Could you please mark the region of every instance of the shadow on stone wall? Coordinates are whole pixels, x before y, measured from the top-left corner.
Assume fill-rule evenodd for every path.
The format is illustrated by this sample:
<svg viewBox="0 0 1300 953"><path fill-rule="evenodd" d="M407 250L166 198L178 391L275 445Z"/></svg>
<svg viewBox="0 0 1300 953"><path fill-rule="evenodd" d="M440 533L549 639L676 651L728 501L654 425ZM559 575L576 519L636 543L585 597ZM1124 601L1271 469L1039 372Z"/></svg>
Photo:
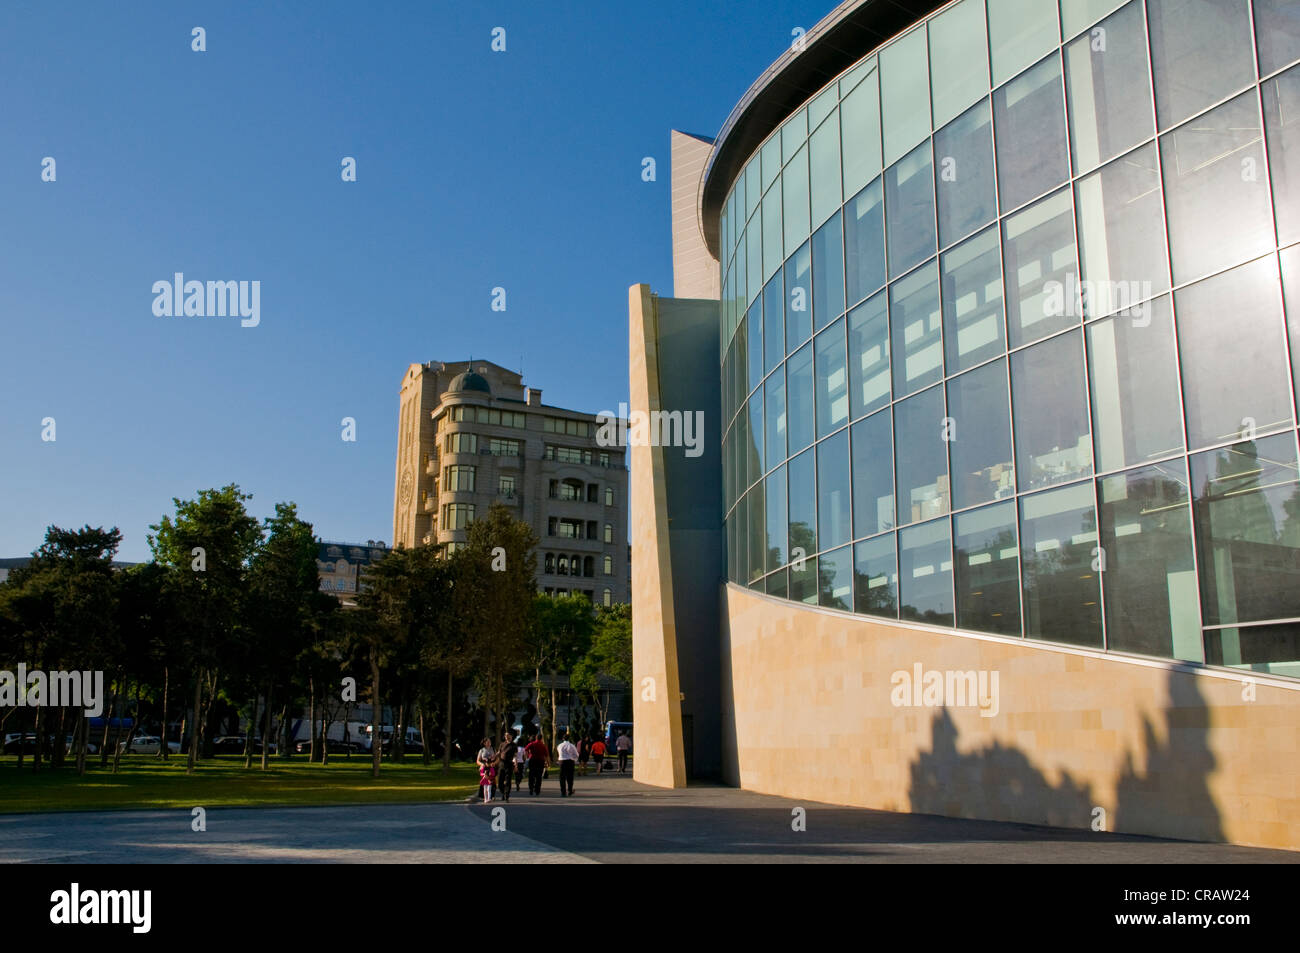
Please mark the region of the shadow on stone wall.
<svg viewBox="0 0 1300 953"><path fill-rule="evenodd" d="M958 731L948 710L940 708L932 722L932 747L911 763L910 811L955 817L997 819L1091 830L1097 802L1090 783L1075 780L1064 764L1059 783L1052 785L1019 749L998 743L965 754L957 750ZM1124 767L1117 783L1117 802L1113 816L1106 819L1105 830L1212 841L1224 841L1218 811L1209 792L1207 778L1216 763L1208 744L1209 713L1194 679L1184 673L1169 672L1169 702L1164 710L1165 742L1160 742L1149 719L1144 718L1145 767L1135 769L1133 751L1125 752Z"/></svg>

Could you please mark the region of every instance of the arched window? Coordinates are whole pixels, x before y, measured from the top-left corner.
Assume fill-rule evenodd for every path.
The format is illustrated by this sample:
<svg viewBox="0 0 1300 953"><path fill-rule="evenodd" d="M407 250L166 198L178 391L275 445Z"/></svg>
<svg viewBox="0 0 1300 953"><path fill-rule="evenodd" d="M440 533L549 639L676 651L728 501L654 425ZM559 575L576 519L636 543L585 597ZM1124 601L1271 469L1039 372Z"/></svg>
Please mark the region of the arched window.
<svg viewBox="0 0 1300 953"><path fill-rule="evenodd" d="M583 563L583 575L586 577L591 577L595 575L594 564L594 556L585 556Z"/></svg>
<svg viewBox="0 0 1300 953"><path fill-rule="evenodd" d="M603 606L612 606L612 591L608 588L603 589Z"/></svg>
<svg viewBox="0 0 1300 953"><path fill-rule="evenodd" d="M568 571L569 561L567 556L562 554L558 558L558 562L557 573L560 575L567 575Z"/></svg>
<svg viewBox="0 0 1300 953"><path fill-rule="evenodd" d="M613 561L612 556L606 555L603 558L603 570L605 575L613 575L614 571L613 566Z"/></svg>
<svg viewBox="0 0 1300 953"><path fill-rule="evenodd" d="M546 553L544 559L544 572L548 574L553 574L555 571L555 558L553 553Z"/></svg>
<svg viewBox="0 0 1300 953"><path fill-rule="evenodd" d="M582 557L578 554L574 554L571 559L572 575L577 576L582 575Z"/></svg>

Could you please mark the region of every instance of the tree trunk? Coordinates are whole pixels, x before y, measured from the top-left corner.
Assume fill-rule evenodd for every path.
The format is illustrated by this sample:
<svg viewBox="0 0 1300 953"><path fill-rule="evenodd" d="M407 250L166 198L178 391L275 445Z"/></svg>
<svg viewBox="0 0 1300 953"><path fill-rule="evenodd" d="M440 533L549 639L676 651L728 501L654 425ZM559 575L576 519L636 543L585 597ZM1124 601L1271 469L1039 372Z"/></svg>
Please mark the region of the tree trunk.
<svg viewBox="0 0 1300 953"><path fill-rule="evenodd" d="M376 778L380 777L380 766L382 751L382 707L380 703L380 681L379 662L377 649L372 646L370 653L372 712L372 731L371 735L372 757L372 777Z"/></svg>
<svg viewBox="0 0 1300 953"><path fill-rule="evenodd" d="M192 722L190 729L190 740L186 771L187 775L193 775L196 766L202 690L202 673L196 670ZM166 737L160 737L160 746L166 746ZM162 730L166 730L165 724Z"/></svg>
<svg viewBox="0 0 1300 953"><path fill-rule="evenodd" d="M84 708L78 710L74 731L74 751L76 772L80 777L85 775L85 743L88 726Z"/></svg>
<svg viewBox="0 0 1300 953"><path fill-rule="evenodd" d="M162 698L161 722L162 728L162 741L166 742L168 733L169 691L169 667L164 666L164 684ZM165 762L169 759L169 748L164 742L159 749L161 759ZM139 713L137 703L137 719Z"/></svg>
<svg viewBox="0 0 1300 953"><path fill-rule="evenodd" d="M67 738L66 729L67 708L62 706L58 709L59 713L57 727L54 734L54 743L51 753L51 767L56 768L62 768L66 759Z"/></svg>
<svg viewBox="0 0 1300 953"><path fill-rule="evenodd" d="M114 721L123 674L119 673L117 679L112 682L111 686L113 690L111 701L105 713L105 721L101 737L100 752L100 768L106 767L108 763L110 736L110 727ZM118 739L114 737L113 742L115 746Z"/></svg>
<svg viewBox="0 0 1300 953"><path fill-rule="evenodd" d="M399 688L398 703L394 719L394 728L392 744L392 759L399 764L404 760L406 707L405 687Z"/></svg>
<svg viewBox="0 0 1300 953"><path fill-rule="evenodd" d="M273 683L267 682L267 699L264 717L264 725L262 735L261 770L265 772L268 768L270 731L273 694Z"/></svg>
<svg viewBox="0 0 1300 953"><path fill-rule="evenodd" d="M309 763L315 763L318 759L318 754L316 730L316 708L314 688L314 677L309 676Z"/></svg>
<svg viewBox="0 0 1300 953"><path fill-rule="evenodd" d="M549 687L551 714L551 748L552 754L556 750L558 730L557 719L558 715L557 706L556 677L556 673L553 669L550 673L550 683Z"/></svg>
<svg viewBox="0 0 1300 953"><path fill-rule="evenodd" d="M447 673L447 688L445 722L445 740L443 764L443 773L449 772L452 746L453 718L453 673L450 667Z"/></svg>
<svg viewBox="0 0 1300 953"><path fill-rule="evenodd" d="M427 768L430 764L431 757L429 740L426 731L426 704L421 701L418 717L422 748L422 760L423 766Z"/></svg>
<svg viewBox="0 0 1300 953"><path fill-rule="evenodd" d="M253 740L256 730L261 698L260 693L256 693L253 700L253 706L251 716L248 723L245 735L244 767L247 771L252 768L253 748Z"/></svg>
<svg viewBox="0 0 1300 953"><path fill-rule="evenodd" d="M292 751L292 741L288 738L289 728L290 700L286 698L283 704L279 720L277 735L277 757L284 759L291 759Z"/></svg>
<svg viewBox="0 0 1300 953"><path fill-rule="evenodd" d="M44 745L44 740L42 736L42 716L44 709L44 704L37 704L34 722L35 733L35 746L33 756L33 772L38 773L40 769L42 761L42 752Z"/></svg>

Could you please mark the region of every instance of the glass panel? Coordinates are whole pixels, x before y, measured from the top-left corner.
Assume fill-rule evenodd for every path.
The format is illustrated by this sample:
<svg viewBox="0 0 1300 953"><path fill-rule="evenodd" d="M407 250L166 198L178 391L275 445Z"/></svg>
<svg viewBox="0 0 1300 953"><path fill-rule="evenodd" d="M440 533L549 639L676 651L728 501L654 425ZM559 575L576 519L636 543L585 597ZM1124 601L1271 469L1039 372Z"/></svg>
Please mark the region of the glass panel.
<svg viewBox="0 0 1300 953"><path fill-rule="evenodd" d="M1025 629L1025 635L1052 641L1101 647L1102 639L1098 574L1094 567L1098 542L1092 483L1081 484L1023 498L1020 503L1021 527L1020 531Z"/></svg>
<svg viewBox="0 0 1300 953"><path fill-rule="evenodd" d="M883 49L879 55L881 77L881 104L883 119L883 150L885 164L892 163L927 136L930 130L929 79L926 28L922 25Z"/></svg>
<svg viewBox="0 0 1300 953"><path fill-rule="evenodd" d="M886 224L887 228L889 273L892 278L904 273L935 252L934 200L930 144L928 140L885 173Z"/></svg>
<svg viewBox="0 0 1300 953"><path fill-rule="evenodd" d="M844 312L844 258L840 216L837 212L812 238L814 326L819 330Z"/></svg>
<svg viewBox="0 0 1300 953"><path fill-rule="evenodd" d="M1010 416L1005 359L1000 359L947 381L948 415L952 422L949 444L953 507L958 509L1011 496L1016 491L1011 452Z"/></svg>
<svg viewBox="0 0 1300 953"><path fill-rule="evenodd" d="M1300 617L1300 587L1295 584L1300 571L1300 492L1294 434L1286 433L1191 456L1191 472L1203 620L1205 625Z"/></svg>
<svg viewBox="0 0 1300 953"><path fill-rule="evenodd" d="M1091 25L1126 0L1061 0L1060 8L1063 35L1069 37L1086 27ZM1141 9L1141 0L1131 5Z"/></svg>
<svg viewBox="0 0 1300 953"><path fill-rule="evenodd" d="M1300 67L1296 67L1263 85L1264 116L1268 142L1270 173L1273 186L1275 211L1279 245L1284 245L1300 240ZM1296 4L1297 16L1300 16L1300 4Z"/></svg>
<svg viewBox="0 0 1300 953"><path fill-rule="evenodd" d="M761 197L761 173L759 156L755 156L749 162L746 168L744 179L746 218L750 218L757 208Z"/></svg>
<svg viewBox="0 0 1300 953"><path fill-rule="evenodd" d="M1065 54L1067 92L1070 109L1071 144L1076 172L1090 169L1154 135L1154 121L1151 102L1147 44L1141 2L1134 2L1067 46Z"/></svg>
<svg viewBox="0 0 1300 953"><path fill-rule="evenodd" d="M862 614L897 618L898 578L894 534L889 534L856 544L854 562L855 612Z"/></svg>
<svg viewBox="0 0 1300 953"><path fill-rule="evenodd" d="M1300 245L1285 250L1280 253L1285 306L1293 372L1293 383L1300 395Z"/></svg>
<svg viewBox="0 0 1300 953"><path fill-rule="evenodd" d="M988 90L989 82L985 10L983 0L962 0L931 20L929 24L929 43L932 105L934 128L940 128Z"/></svg>
<svg viewBox="0 0 1300 953"><path fill-rule="evenodd" d="M1291 423L1291 396L1288 388L1283 320L1279 312L1277 263L1272 255L1174 293L1181 360L1187 435L1189 450L1249 436Z"/></svg>
<svg viewBox="0 0 1300 953"><path fill-rule="evenodd" d="M894 375L894 391L899 397L940 380L943 374L942 314L939 303L936 263L932 262L890 286L890 320Z"/></svg>
<svg viewBox="0 0 1300 953"><path fill-rule="evenodd" d="M781 461L787 456L786 441L785 376L778 372L770 377L764 385L765 402L765 443L768 462L773 463Z"/></svg>
<svg viewBox="0 0 1300 953"><path fill-rule="evenodd" d="M743 495L751 483L761 475L749 470L749 450L748 417L746 413L740 413L736 418L732 433L733 447L733 462L735 469L737 484L737 496Z"/></svg>
<svg viewBox="0 0 1300 953"><path fill-rule="evenodd" d="M786 291L786 342L787 352L797 347L811 337L812 286L811 281L811 253L809 243L805 243L787 260L784 271L784 279Z"/></svg>
<svg viewBox="0 0 1300 953"><path fill-rule="evenodd" d="M762 380L765 373L763 348L762 315L761 301L755 301L750 308L746 321L747 333L747 354L749 387L753 388Z"/></svg>
<svg viewBox="0 0 1300 953"><path fill-rule="evenodd" d="M1059 57L1053 54L993 94L997 150L997 167L1001 207L1004 213L1047 191L1068 178L1065 125Z"/></svg>
<svg viewBox="0 0 1300 953"><path fill-rule="evenodd" d="M1206 658L1207 664L1249 668L1254 671L1300 678L1300 624L1287 623L1278 625L1236 627L1207 631L1205 635Z"/></svg>
<svg viewBox="0 0 1300 953"><path fill-rule="evenodd" d="M1167 295L1142 307L1142 317L1113 317L1087 326L1090 387L1097 469L1102 472L1120 469L1183 450L1183 432L1170 301Z"/></svg>
<svg viewBox="0 0 1300 953"><path fill-rule="evenodd" d="M774 135L763 145L760 156L762 169L762 182L764 191L768 190L774 180L779 176L782 166L780 150L781 150L780 135Z"/></svg>
<svg viewBox="0 0 1300 953"><path fill-rule="evenodd" d="M949 627L953 626L952 561L948 519L940 519L932 522L901 530L899 536L900 618Z"/></svg>
<svg viewBox="0 0 1300 953"><path fill-rule="evenodd" d="M763 485L760 481L748 493L747 511L749 519L748 542L748 559L749 581L753 582L763 575L764 569L766 536L765 519L765 511L763 495Z"/></svg>
<svg viewBox="0 0 1300 953"><path fill-rule="evenodd" d="M780 364L786 355L783 328L784 309L782 305L782 277L776 274L764 289L762 300L763 322L764 326L762 338L764 351L764 370L769 372Z"/></svg>
<svg viewBox="0 0 1300 953"><path fill-rule="evenodd" d="M875 57L869 57L862 60L839 81L839 89L842 103L849 92L855 89L862 80L875 72L877 64Z"/></svg>
<svg viewBox="0 0 1300 953"><path fill-rule="evenodd" d="M819 597L818 576L818 561L816 556L810 556L801 562L792 564L788 571L789 575L789 596L791 600L813 605L817 605Z"/></svg>
<svg viewBox="0 0 1300 953"><path fill-rule="evenodd" d="M999 85L1032 64L1060 42L1056 5L1042 0L988 0L989 38L993 70L993 84Z"/></svg>
<svg viewBox="0 0 1300 953"><path fill-rule="evenodd" d="M939 245L947 246L993 220L996 214L990 113L988 103L984 100L934 135Z"/></svg>
<svg viewBox="0 0 1300 953"><path fill-rule="evenodd" d="M802 558L817 552L816 521L816 490L814 453L810 450L793 458L788 464L789 484L788 507L789 529L789 563L796 564L794 574L801 577L804 570L797 565Z"/></svg>
<svg viewBox="0 0 1300 953"><path fill-rule="evenodd" d="M761 230L761 211L752 219L746 231L748 300L752 301L757 299L762 285Z"/></svg>
<svg viewBox="0 0 1300 953"><path fill-rule="evenodd" d="M845 320L841 319L830 328L818 335L815 342L815 365L817 386L816 397L817 431L818 437L823 437L847 423L849 410L845 341Z"/></svg>
<svg viewBox="0 0 1300 953"><path fill-rule="evenodd" d="M1254 71L1248 0L1148 0L1148 15L1157 117L1161 130L1166 129L1250 83L1254 77Z"/></svg>
<svg viewBox="0 0 1300 953"><path fill-rule="evenodd" d="M885 296L883 291L853 310L848 317L849 334L851 415L854 419L885 405L890 401L890 383L888 330L888 319Z"/></svg>
<svg viewBox="0 0 1300 953"><path fill-rule="evenodd" d="M1181 459L1098 480L1102 545L1106 560L1103 566L1108 649L1200 662L1203 657L1192 545L1188 487L1185 463Z"/></svg>
<svg viewBox="0 0 1300 953"><path fill-rule="evenodd" d="M772 574L766 578L766 591L768 595L776 596L782 598L789 598L787 574L783 568L782 570Z"/></svg>
<svg viewBox="0 0 1300 953"><path fill-rule="evenodd" d="M749 471L756 480L765 471L763 451L764 423L761 392L756 392L747 405L749 417L748 437Z"/></svg>
<svg viewBox="0 0 1300 953"><path fill-rule="evenodd" d="M814 424L814 391L812 347L807 345L790 357L786 363L788 420L788 441L791 454L796 453L813 442Z"/></svg>
<svg viewBox="0 0 1300 953"><path fill-rule="evenodd" d="M1293 0L1253 0L1260 74L1267 75L1300 58L1300 5Z"/></svg>
<svg viewBox="0 0 1300 953"><path fill-rule="evenodd" d="M1179 284L1259 255L1275 246L1264 166L1258 102L1254 93L1246 93L1160 139L1174 283Z"/></svg>
<svg viewBox="0 0 1300 953"><path fill-rule="evenodd" d="M1021 490L1028 490L1089 475L1092 471L1092 451L1079 334L1076 330L1012 354L1012 391L1016 457Z"/></svg>
<svg viewBox="0 0 1300 953"><path fill-rule="evenodd" d="M878 73L873 66L870 75L843 100L841 108L843 187L845 195L852 195L881 172L881 139L878 88Z"/></svg>
<svg viewBox="0 0 1300 953"><path fill-rule="evenodd" d="M1007 290L1007 329L1011 346L1016 347L1079 323L1074 222L1069 189L1065 189L1005 220L1003 253Z"/></svg>
<svg viewBox="0 0 1300 953"><path fill-rule="evenodd" d="M956 586L957 624L959 628L1017 636L1021 635L1020 612L1020 587L1015 502L1003 503L954 516L955 582Z"/></svg>
<svg viewBox="0 0 1300 953"><path fill-rule="evenodd" d="M781 128L781 133L783 161L788 163L805 141L807 137L807 109L802 109L788 120Z"/></svg>
<svg viewBox="0 0 1300 953"><path fill-rule="evenodd" d="M998 228L990 228L940 257L940 264L944 325L944 339L948 373L956 373L1004 352L1005 345L1001 269Z"/></svg>
<svg viewBox="0 0 1300 953"><path fill-rule="evenodd" d="M784 249L787 256L801 243L805 241L810 233L809 208L809 188L807 158L807 150L803 147L784 170L782 180L784 227Z"/></svg>
<svg viewBox="0 0 1300 953"><path fill-rule="evenodd" d="M764 483L765 489L766 521L766 569L770 571L786 565L786 533L788 524L786 474L785 467L780 467L767 477Z"/></svg>
<svg viewBox="0 0 1300 953"><path fill-rule="evenodd" d="M810 130L818 130L825 120L834 110L838 101L838 85L832 84L811 101L808 107L808 125ZM814 139L817 132L813 132Z"/></svg>
<svg viewBox="0 0 1300 953"><path fill-rule="evenodd" d="M949 498L946 444L943 438L943 387L935 387L894 404L895 463L899 523L911 523L949 512Z"/></svg>
<svg viewBox="0 0 1300 953"><path fill-rule="evenodd" d="M732 577L735 582L744 584L749 578L748 573L748 549L747 532L748 528L746 504L747 497L742 496L732 514L731 521L735 527L734 559L732 564L733 572Z"/></svg>
<svg viewBox="0 0 1300 953"><path fill-rule="evenodd" d="M817 444L818 508L818 545L824 549L847 543L852 538L851 523L851 483L849 465L849 436L846 430Z"/></svg>
<svg viewBox="0 0 1300 953"><path fill-rule="evenodd" d="M747 247L745 235L742 231L733 265L736 275L737 310L742 312L746 310L755 297L749 293L747 274Z"/></svg>
<svg viewBox="0 0 1300 953"><path fill-rule="evenodd" d="M889 412L878 413L855 424L852 429L852 468L854 515L854 536L862 537L894 528L893 455Z"/></svg>
<svg viewBox="0 0 1300 953"><path fill-rule="evenodd" d="M853 596L853 554L852 547L846 546L833 552L820 555L818 562L820 601L821 606L851 612Z"/></svg>
<svg viewBox="0 0 1300 953"><path fill-rule="evenodd" d="M781 218L781 198L782 190L779 184L768 191L763 200L762 208L763 222L763 276L764 282L780 267L783 257Z"/></svg>
<svg viewBox="0 0 1300 953"><path fill-rule="evenodd" d="M1130 306L1168 289L1168 266L1158 170L1154 145L1144 146L1075 184L1082 279L1083 311L1088 319L1116 312L1127 313Z"/></svg>
<svg viewBox="0 0 1300 953"><path fill-rule="evenodd" d="M834 114L810 136L810 173L812 225L815 227L825 221L828 216L839 208L842 203L840 159L840 135L838 115Z"/></svg>
<svg viewBox="0 0 1300 953"><path fill-rule="evenodd" d="M856 303L885 283L884 227L882 180L878 178L847 203L845 215L845 246L847 270L847 295L849 303Z"/></svg>

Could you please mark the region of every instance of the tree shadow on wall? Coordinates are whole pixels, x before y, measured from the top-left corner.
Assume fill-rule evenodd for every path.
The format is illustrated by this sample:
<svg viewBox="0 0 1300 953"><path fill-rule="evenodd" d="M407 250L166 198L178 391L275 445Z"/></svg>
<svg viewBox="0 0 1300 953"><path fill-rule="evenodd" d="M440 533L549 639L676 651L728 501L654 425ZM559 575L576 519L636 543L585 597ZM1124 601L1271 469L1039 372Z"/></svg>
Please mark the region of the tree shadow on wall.
<svg viewBox="0 0 1300 953"><path fill-rule="evenodd" d="M911 811L966 818L1013 819L1018 822L1091 830L1097 803L1090 784L1076 780L1064 769L1059 783L1053 786L1019 749L998 743L965 754L957 750L958 731L949 712L942 708L933 718L931 750L920 755L911 765ZM1143 717L1146 763L1141 771L1134 766L1132 751L1125 753L1114 816L1106 820L1105 830L1211 841L1223 841L1219 813L1208 790L1207 777L1216 764L1208 745L1209 713L1192 676L1172 670L1169 674L1169 701L1164 710L1165 742L1159 740L1150 720Z"/></svg>

